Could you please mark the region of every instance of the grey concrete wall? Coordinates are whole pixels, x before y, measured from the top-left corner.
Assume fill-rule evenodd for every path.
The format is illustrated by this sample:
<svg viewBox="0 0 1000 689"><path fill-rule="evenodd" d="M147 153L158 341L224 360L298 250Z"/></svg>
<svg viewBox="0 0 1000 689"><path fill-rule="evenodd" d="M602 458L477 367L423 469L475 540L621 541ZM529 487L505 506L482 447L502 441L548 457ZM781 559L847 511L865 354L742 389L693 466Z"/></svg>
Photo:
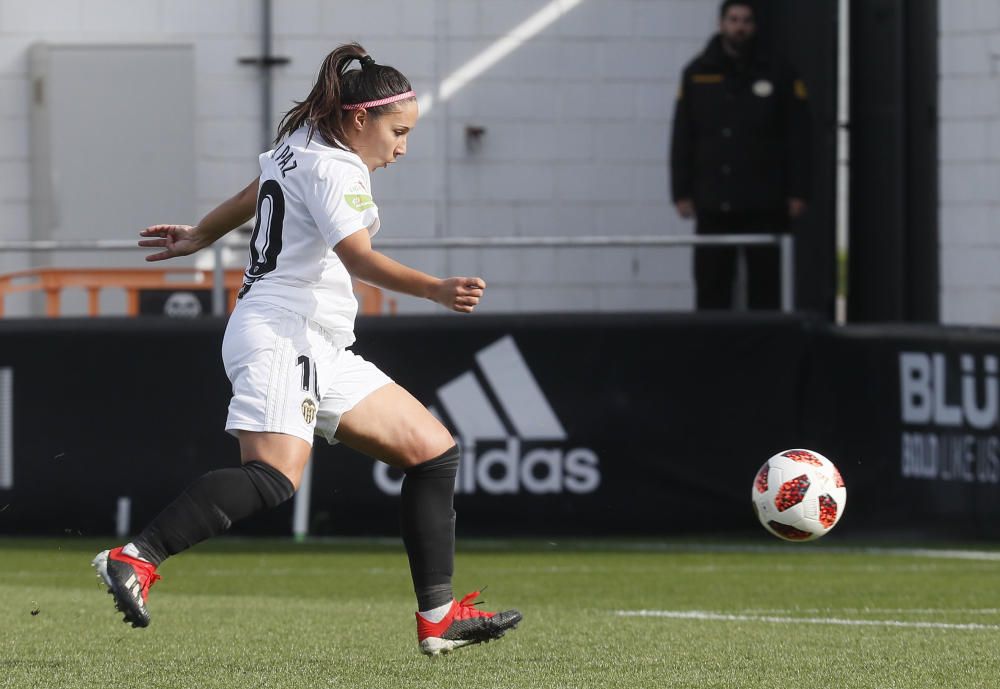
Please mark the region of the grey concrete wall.
<svg viewBox="0 0 1000 689"><path fill-rule="evenodd" d="M440 84L485 52L515 37L526 40L445 100L438 99L412 136L406 164L374 174L375 195L382 210L384 236L690 234L693 226L676 218L667 198L667 140L678 73L714 29L715 0L413 0L403 3L381 0L356 3L325 0L274 0L275 53L291 58L290 64L274 69L276 117L308 92L320 61L331 48L345 40L360 40L378 61L396 66L409 76L420 94L436 94ZM259 52L259 3L245 0L55 0L40 3L0 0L0 221L0 236L11 239L29 238L28 47L36 41L99 43L192 43L196 50L196 205L200 216L257 175L256 155L261 148L259 73L236 60ZM688 249L623 250L527 250L395 251L394 256L434 273L482 274L491 284L482 311L685 309L692 303ZM524 36L525 23L541 11L561 15L531 37ZM25 255L0 254L0 273L28 266ZM464 131L471 125L486 129L478 150L468 150ZM400 311L430 311L435 306L401 296ZM106 237L129 237L135 228L119 227L110 218ZM149 222L195 222L197 218L149 218Z"/></svg>
<svg viewBox="0 0 1000 689"><path fill-rule="evenodd" d="M1000 325L1000 4L994 0L941 0L940 83L941 236L941 314L943 322L958 324Z"/></svg>
<svg viewBox="0 0 1000 689"><path fill-rule="evenodd" d="M691 233L691 225L677 219L667 201L667 138L678 71L714 28L715 0L587 0L549 4L546 0L373 0L363 4L322 0L275 0L275 52L292 58L289 65L275 69L274 111L279 114L307 92L319 63L328 50L343 40L358 39L381 61L401 67L422 94L433 93L444 80L543 8L572 8L442 103L438 101L414 134L407 164L375 175L375 192L383 212L385 236ZM0 238L27 239L30 235L28 46L38 41L95 43L192 42L196 57L196 205L200 215L254 177L261 143L258 74L236 60L258 52L259 3L246 0L50 0L44 3L0 0ZM949 323L1000 324L1000 5L994 0L941 0L941 204L942 318ZM688 250L546 250L396 251L394 255L435 273L482 273L492 285L483 311L677 309L691 307ZM0 273L28 267L26 254L0 253ZM487 129L478 151L466 150L464 131L469 124ZM432 305L400 297L401 311L434 310ZM117 227L111 218L106 236L130 236L133 228ZM149 222L195 222L197 218L149 218Z"/></svg>

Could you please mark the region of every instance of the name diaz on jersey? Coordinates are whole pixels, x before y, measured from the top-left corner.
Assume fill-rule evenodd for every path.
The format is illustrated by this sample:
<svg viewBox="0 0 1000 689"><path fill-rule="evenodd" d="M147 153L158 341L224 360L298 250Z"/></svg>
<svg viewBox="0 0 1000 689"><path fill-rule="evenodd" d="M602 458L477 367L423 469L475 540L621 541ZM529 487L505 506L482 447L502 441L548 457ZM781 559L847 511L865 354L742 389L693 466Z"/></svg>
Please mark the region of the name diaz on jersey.
<svg viewBox="0 0 1000 689"><path fill-rule="evenodd" d="M277 162L283 178L286 177L286 174L297 167L297 162L294 157L294 154L289 146L286 144L280 148L273 151L271 157Z"/></svg>

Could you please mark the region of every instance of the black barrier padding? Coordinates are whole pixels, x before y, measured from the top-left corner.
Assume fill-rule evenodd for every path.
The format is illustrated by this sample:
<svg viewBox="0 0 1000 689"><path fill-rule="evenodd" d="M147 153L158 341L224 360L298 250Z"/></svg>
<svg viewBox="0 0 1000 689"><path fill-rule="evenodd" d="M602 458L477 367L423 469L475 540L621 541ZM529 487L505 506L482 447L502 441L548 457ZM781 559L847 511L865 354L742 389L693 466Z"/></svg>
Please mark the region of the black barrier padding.
<svg viewBox="0 0 1000 689"><path fill-rule="evenodd" d="M850 493L843 526L871 534L911 529L929 536L1000 537L1000 427L994 414L992 426L975 429L966 422L942 424L934 422L906 423L902 414L901 353L910 352L930 359L934 386L920 390L931 393L930 399L954 410L962 406L961 358L968 357L975 366L974 387L976 404L986 406L989 386L997 386L996 377L983 374L987 357L1000 357L1000 332L991 329L893 325L830 329L811 348L814 363L809 369L807 406L802 415L811 447L840 459L840 466ZM943 381L933 369L935 356L941 357ZM927 448L929 442L937 443L940 451L932 455Z"/></svg>
<svg viewBox="0 0 1000 689"><path fill-rule="evenodd" d="M646 318L609 318L525 319L495 323L483 318L462 328L460 339L434 328L407 332L407 349L425 353L447 352L447 356L401 357L395 337L362 336L356 350L378 363L426 405L441 407L436 395L440 386L477 367L475 353L510 334L567 433L565 442L521 442L519 462L531 448L542 447L565 455L578 447L593 452L599 459L601 488L585 494L562 492L533 495L520 485L516 494L491 495L481 489L456 496L460 534L609 533L677 533L746 527L750 518L749 487L758 465L777 449L772 438L781 436L794 445L799 373L804 354L801 322L794 319ZM395 517L392 500L374 490L366 461L323 466L335 485L351 495L322 503L322 492L314 492L314 508L326 512L334 532L365 504L383 505L363 528L387 532Z"/></svg>
<svg viewBox="0 0 1000 689"><path fill-rule="evenodd" d="M175 318L190 318L208 316L212 315L212 291L208 289L146 289L138 291L138 311L140 315L165 316Z"/></svg>
<svg viewBox="0 0 1000 689"><path fill-rule="evenodd" d="M152 320L141 322L123 319L61 319L1 323L0 328L0 365L14 369L14 491L0 491L0 502L10 505L0 516L0 528L5 533L64 534L101 534L114 533L117 499L122 496L132 497L134 531L149 519L192 479L207 470L239 461L236 441L219 432L224 421L229 393L219 354L222 324Z"/></svg>
<svg viewBox="0 0 1000 689"><path fill-rule="evenodd" d="M811 447L839 463L849 487L848 509L837 534L907 531L978 536L996 536L999 498L990 452L1000 444L998 428L901 422L900 352L943 357L942 415L960 404L963 355L974 359L979 404L995 380L988 357L1000 356L1000 331L938 328L834 328L794 317L684 315L590 316L360 318L356 351L377 364L451 425L461 420L469 389L477 391L503 427L501 437L466 447L456 504L459 535L572 535L728 533L758 530L748 502L753 474L770 454L792 447ZM230 392L221 361L221 319L67 319L0 322L0 367L14 369L14 488L0 491L0 534L112 534L118 496L131 497L134 533L198 474L239 461L238 444L223 429ZM310 520L312 533L336 535L396 535L398 498L379 489L371 460L319 440L316 445ZM524 438L514 422L517 415L486 374L480 358L496 343L506 343L501 381L524 375L519 356L564 431L565 438ZM910 452L904 473L904 438L926 444L964 442L971 436L978 457L971 461ZM239 534L289 533L291 504L236 527ZM458 380L466 387L448 406L441 393ZM530 394L516 404L534 411L539 403ZM478 476L467 469L492 462L492 469Z"/></svg>

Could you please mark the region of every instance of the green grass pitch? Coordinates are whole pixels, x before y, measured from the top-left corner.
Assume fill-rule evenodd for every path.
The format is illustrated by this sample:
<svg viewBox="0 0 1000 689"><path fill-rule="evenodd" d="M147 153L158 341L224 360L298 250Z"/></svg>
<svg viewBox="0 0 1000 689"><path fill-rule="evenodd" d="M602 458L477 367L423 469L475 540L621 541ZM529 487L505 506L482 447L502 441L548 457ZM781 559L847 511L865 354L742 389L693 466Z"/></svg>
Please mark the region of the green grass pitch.
<svg viewBox="0 0 1000 689"><path fill-rule="evenodd" d="M741 688L988 688L1000 685L1000 552L877 549L822 543L816 546L786 545L762 538L752 544L592 542L460 542L455 590L460 594L486 585L487 609L518 607L524 614L523 624L504 639L431 660L418 654L406 557L394 542L340 541L302 544L221 539L166 562L150 597L151 627L139 631L123 624L88 563L102 543L80 540L0 540L0 687L46 689L121 686L155 689L369 687L544 688L611 687Z"/></svg>

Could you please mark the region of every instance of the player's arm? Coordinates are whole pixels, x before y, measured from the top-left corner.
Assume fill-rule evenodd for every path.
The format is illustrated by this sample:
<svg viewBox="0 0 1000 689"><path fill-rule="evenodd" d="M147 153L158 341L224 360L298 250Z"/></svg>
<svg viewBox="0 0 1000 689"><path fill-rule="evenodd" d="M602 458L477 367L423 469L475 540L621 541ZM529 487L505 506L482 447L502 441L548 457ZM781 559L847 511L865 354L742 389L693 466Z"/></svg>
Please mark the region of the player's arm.
<svg viewBox="0 0 1000 689"><path fill-rule="evenodd" d="M431 300L447 308L458 312L471 313L481 298L486 287L485 281L478 277L456 277L440 279L404 265L373 249L368 231L360 230L351 234L336 244L334 250L348 271L353 277L381 288Z"/></svg>
<svg viewBox="0 0 1000 689"><path fill-rule="evenodd" d="M154 225L141 231L139 236L156 238L138 241L140 247L163 248L163 251L146 256L146 261L158 261L191 254L210 245L229 232L244 224L255 216L259 177L245 188L212 210L195 227L184 225Z"/></svg>

